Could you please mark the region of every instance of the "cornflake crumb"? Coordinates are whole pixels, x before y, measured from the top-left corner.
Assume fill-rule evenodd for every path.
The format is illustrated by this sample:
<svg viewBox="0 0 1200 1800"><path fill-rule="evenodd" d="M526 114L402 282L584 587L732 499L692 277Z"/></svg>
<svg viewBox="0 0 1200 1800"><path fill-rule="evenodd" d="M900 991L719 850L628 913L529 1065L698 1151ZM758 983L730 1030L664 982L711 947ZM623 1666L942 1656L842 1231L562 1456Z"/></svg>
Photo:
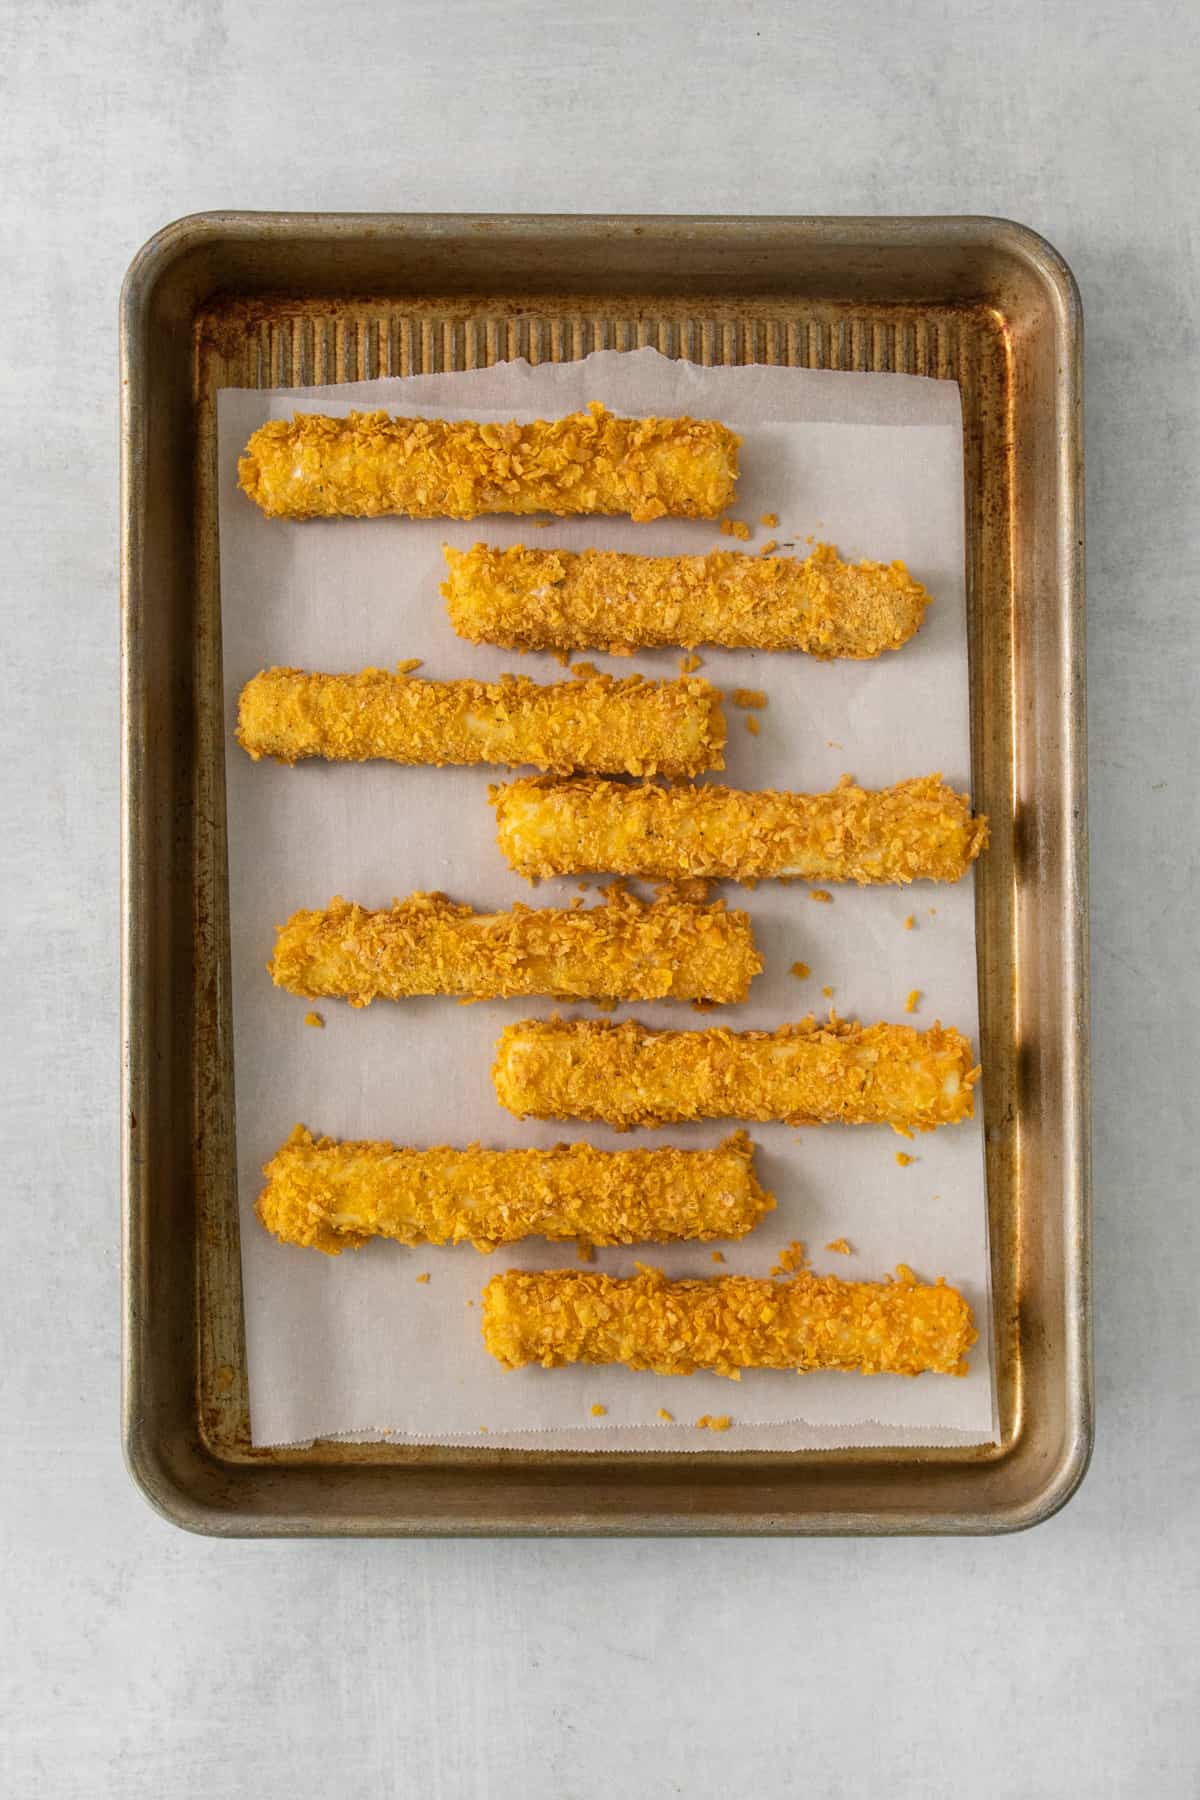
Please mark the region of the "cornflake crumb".
<svg viewBox="0 0 1200 1800"><path fill-rule="evenodd" d="M777 1265L770 1270L771 1276L789 1274L802 1270L806 1267L807 1259L803 1242L794 1240L779 1253Z"/></svg>
<svg viewBox="0 0 1200 1800"><path fill-rule="evenodd" d="M828 999L832 997L834 990L832 986L823 986L821 991L823 996Z"/></svg>
<svg viewBox="0 0 1200 1800"><path fill-rule="evenodd" d="M707 1429L715 1431L724 1431L729 1429L732 1423L731 1415L717 1415L703 1414L695 1422L695 1428L700 1429Z"/></svg>
<svg viewBox="0 0 1200 1800"><path fill-rule="evenodd" d="M937 911L936 907L931 906L927 909L930 916L936 916Z"/></svg>
<svg viewBox="0 0 1200 1800"><path fill-rule="evenodd" d="M832 903L833 897L831 893L826 890L818 889L810 890L809 897L812 901L819 903Z"/></svg>
<svg viewBox="0 0 1200 1800"><path fill-rule="evenodd" d="M724 1254L719 1250L714 1250L710 1253L713 1263L721 1264L725 1262Z"/></svg>
<svg viewBox="0 0 1200 1800"><path fill-rule="evenodd" d="M914 1135L913 1131L909 1128L903 1125L892 1122L891 1129L898 1135L909 1141L913 1141Z"/></svg>
<svg viewBox="0 0 1200 1800"><path fill-rule="evenodd" d="M773 538L768 540L761 548L759 554L764 557L772 554L778 547L777 541Z"/></svg>
<svg viewBox="0 0 1200 1800"><path fill-rule="evenodd" d="M792 975L800 979L804 979L808 978L811 972L809 965L801 961L796 961L791 965L790 972Z"/></svg>
<svg viewBox="0 0 1200 1800"><path fill-rule="evenodd" d="M764 527L771 528L777 527L779 523L779 516L773 512L764 512L760 517L760 522Z"/></svg>
<svg viewBox="0 0 1200 1800"><path fill-rule="evenodd" d="M605 1404L598 1403L593 1403L590 1408L591 1417L601 1417L606 1415L608 1410Z"/></svg>
<svg viewBox="0 0 1200 1800"><path fill-rule="evenodd" d="M913 989L908 994L905 1004L905 1011L910 1014L915 1012L921 997L921 990Z"/></svg>
<svg viewBox="0 0 1200 1800"><path fill-rule="evenodd" d="M553 649L551 653L561 668L569 668L571 664L572 650Z"/></svg>
<svg viewBox="0 0 1200 1800"><path fill-rule="evenodd" d="M417 1284L427 1284L430 1280L430 1276L429 1272L422 1272L415 1277Z"/></svg>
<svg viewBox="0 0 1200 1800"><path fill-rule="evenodd" d="M731 698L734 705L743 709L761 709L767 707L768 699L764 691L745 688L737 688L731 693Z"/></svg>
<svg viewBox="0 0 1200 1800"><path fill-rule="evenodd" d="M845 747L842 744L834 740L827 740L827 747L831 747L841 749Z"/></svg>
<svg viewBox="0 0 1200 1800"><path fill-rule="evenodd" d="M911 1155L902 1151L895 1152L895 1160L898 1166L902 1167L906 1167L912 1164L916 1159Z"/></svg>
<svg viewBox="0 0 1200 1800"><path fill-rule="evenodd" d="M587 661L582 661L570 667L573 679L585 679L598 677L600 672L595 665Z"/></svg>
<svg viewBox="0 0 1200 1800"><path fill-rule="evenodd" d="M691 652L680 659L679 670L682 675L687 675L694 672L703 666L703 660L698 654Z"/></svg>
<svg viewBox="0 0 1200 1800"><path fill-rule="evenodd" d="M322 1016L314 1011L310 1011L305 1015L304 1024L310 1027L321 1029L325 1028L325 1022Z"/></svg>
<svg viewBox="0 0 1200 1800"><path fill-rule="evenodd" d="M754 715L747 715L744 720L745 729L750 735L759 736L761 729L760 721Z"/></svg>
<svg viewBox="0 0 1200 1800"><path fill-rule="evenodd" d="M484 1425L480 1425L478 1429L480 1434L488 1434L488 1430L489 1428Z"/></svg>
<svg viewBox="0 0 1200 1800"><path fill-rule="evenodd" d="M671 1412L664 1408L659 1408L657 1411L657 1417L667 1422L674 1422L674 1416Z"/></svg>
<svg viewBox="0 0 1200 1800"><path fill-rule="evenodd" d="M844 1255L852 1254L852 1247L844 1237L840 1237L826 1244L826 1250Z"/></svg>
<svg viewBox="0 0 1200 1800"><path fill-rule="evenodd" d="M911 932L915 927L915 919L913 914L908 914L904 921L904 929Z"/></svg>
<svg viewBox="0 0 1200 1800"><path fill-rule="evenodd" d="M582 1263L592 1263L595 1259L595 1249L593 1244L583 1239L576 1242L576 1259Z"/></svg>
<svg viewBox="0 0 1200 1800"><path fill-rule="evenodd" d="M750 527L745 521L734 519L723 519L720 523L720 535L733 537L741 541L748 541L751 535Z"/></svg>
<svg viewBox="0 0 1200 1800"><path fill-rule="evenodd" d="M401 675L410 674L421 667L423 663L423 658L411 658L400 662L396 666L397 673Z"/></svg>

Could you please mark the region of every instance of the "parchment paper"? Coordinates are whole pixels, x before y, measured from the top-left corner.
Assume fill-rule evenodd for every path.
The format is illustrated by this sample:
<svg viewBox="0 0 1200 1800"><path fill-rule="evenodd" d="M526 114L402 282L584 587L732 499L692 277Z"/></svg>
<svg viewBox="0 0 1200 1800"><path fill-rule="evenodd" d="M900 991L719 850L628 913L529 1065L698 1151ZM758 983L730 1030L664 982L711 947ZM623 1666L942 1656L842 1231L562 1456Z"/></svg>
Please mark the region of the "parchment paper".
<svg viewBox="0 0 1200 1800"><path fill-rule="evenodd" d="M981 1118L905 1143L886 1128L754 1128L760 1173L779 1206L748 1240L723 1246L726 1271L767 1274L784 1244L802 1238L817 1270L877 1279L905 1260L924 1277L946 1276L968 1295L982 1335L966 1379L748 1373L739 1384L704 1375L674 1380L617 1369L502 1372L481 1345L479 1291L496 1268L578 1266L574 1248L535 1241L495 1253L374 1244L336 1259L274 1242L252 1216L263 1164L298 1120L317 1133L425 1144L547 1145L581 1137L603 1146L716 1143L733 1127L721 1121L622 1137L602 1127L515 1121L497 1105L488 1074L502 1024L555 1010L550 1002L318 1004L325 1030L303 1025L311 1004L274 989L265 970L278 922L337 893L377 907L417 889L437 889L486 909L533 897L500 858L485 789L503 771L251 763L233 740L238 690L258 669L279 663L338 672L422 657L426 677L493 677L514 666L542 681L566 678L555 658L467 646L452 634L440 594L443 541L693 552L731 543L709 522L556 521L541 531L530 521L267 521L236 487L236 459L258 423L299 410L339 413L371 405L430 417L552 417L598 399L618 412L718 416L745 434L736 516L753 524L752 549L773 537L804 555L811 535L852 557L903 558L936 597L916 640L874 663L819 663L805 656L702 651L704 676L724 688L762 688L770 697L756 738L731 703L725 783L822 791L847 770L869 787L940 769L957 787L970 784L960 409L955 385L905 376L698 368L647 349L534 368L522 362L470 373L273 392L226 390L219 397L220 517L239 1190L253 1442L265 1446L339 1434L583 1449L724 1449L878 1443L984 1442L995 1438ZM973 883L834 891L833 904L815 904L804 886L727 887L726 898L750 909L766 966L745 1005L719 1014L733 1028L766 1028L833 1005L843 1017L903 1019L909 990L922 991L912 1023L952 1022L978 1042ZM617 1273L649 1259L674 1276L715 1274L709 1246L598 1251L595 1267ZM676 674L678 651L588 660L619 673ZM701 1028L709 1019L667 1004L618 1008L651 1024ZM568 904L578 881L541 883L538 904ZM693 1429L702 1413L732 1415L726 1434ZM855 1248L849 1257L822 1248L842 1236Z"/></svg>

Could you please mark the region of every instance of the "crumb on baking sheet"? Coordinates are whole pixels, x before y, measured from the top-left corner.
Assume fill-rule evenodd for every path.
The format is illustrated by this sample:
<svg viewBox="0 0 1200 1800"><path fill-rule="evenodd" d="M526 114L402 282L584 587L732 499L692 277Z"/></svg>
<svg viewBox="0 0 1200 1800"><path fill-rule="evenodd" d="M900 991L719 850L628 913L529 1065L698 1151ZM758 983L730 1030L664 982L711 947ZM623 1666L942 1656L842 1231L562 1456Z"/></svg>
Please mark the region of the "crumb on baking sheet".
<svg viewBox="0 0 1200 1800"><path fill-rule="evenodd" d="M310 1027L320 1029L324 1029L325 1025L325 1020L321 1015L314 1011L309 1011L304 1018L304 1024Z"/></svg>
<svg viewBox="0 0 1200 1800"><path fill-rule="evenodd" d="M423 658L416 657L397 662L396 671L399 675L407 675L412 673L423 666Z"/></svg>
<svg viewBox="0 0 1200 1800"><path fill-rule="evenodd" d="M657 1417L667 1422L674 1422L674 1415L668 1410L661 1407L657 1409Z"/></svg>
<svg viewBox="0 0 1200 1800"><path fill-rule="evenodd" d="M589 1241L581 1239L576 1242L576 1258L582 1263L592 1263L595 1259L595 1246Z"/></svg>
<svg viewBox="0 0 1200 1800"><path fill-rule="evenodd" d="M827 999L832 997L834 990L832 986L823 986L821 990L823 997L827 998Z"/></svg>
<svg viewBox="0 0 1200 1800"><path fill-rule="evenodd" d="M430 1280L430 1273L428 1271L418 1274L415 1278L416 1284L428 1284Z"/></svg>
<svg viewBox="0 0 1200 1800"><path fill-rule="evenodd" d="M573 679L586 679L599 677L601 672L595 665L588 661L582 661L571 666L571 672Z"/></svg>
<svg viewBox="0 0 1200 1800"><path fill-rule="evenodd" d="M764 691L745 688L737 688L732 691L731 698L733 704L739 708L746 709L761 709L766 707L768 703L768 697Z"/></svg>
<svg viewBox="0 0 1200 1800"><path fill-rule="evenodd" d="M921 998L921 990L915 988L909 991L905 1003L905 1009L906 1013L914 1013Z"/></svg>
<svg viewBox="0 0 1200 1800"><path fill-rule="evenodd" d="M761 547L759 552L760 556L766 557L772 555L778 548L777 539L771 538Z"/></svg>
<svg viewBox="0 0 1200 1800"><path fill-rule="evenodd" d="M825 1250L843 1255L849 1255L853 1254L851 1245L845 1237L840 1237L825 1244Z"/></svg>
<svg viewBox="0 0 1200 1800"><path fill-rule="evenodd" d="M829 891L822 889L811 889L809 895L810 900L818 903L827 904L832 903L833 897Z"/></svg>
<svg viewBox="0 0 1200 1800"><path fill-rule="evenodd" d="M777 1264L770 1271L772 1276L790 1274L806 1269L807 1261L805 1247L802 1241L794 1240L779 1252Z"/></svg>
<svg viewBox="0 0 1200 1800"><path fill-rule="evenodd" d="M913 1141L914 1135L913 1131L905 1125L894 1122L890 1122L892 1131L909 1141Z"/></svg>
<svg viewBox="0 0 1200 1800"><path fill-rule="evenodd" d="M703 666L703 659L693 651L681 657L678 665L680 674L687 675L695 672Z"/></svg>
<svg viewBox="0 0 1200 1800"><path fill-rule="evenodd" d="M904 920L904 929L911 932L915 927L915 920L914 915L910 913Z"/></svg>
<svg viewBox="0 0 1200 1800"><path fill-rule="evenodd" d="M902 1151L895 1152L895 1160L898 1166L902 1167L906 1167L912 1164L916 1159L912 1155Z"/></svg>
<svg viewBox="0 0 1200 1800"><path fill-rule="evenodd" d="M594 1417L602 1417L607 1415L607 1406L598 1402L594 1402L590 1408L590 1414Z"/></svg>
<svg viewBox="0 0 1200 1800"><path fill-rule="evenodd" d="M700 1416L695 1422L695 1428L700 1429L706 1429L721 1432L728 1430L732 1423L731 1416L726 1414L712 1415L706 1413Z"/></svg>
<svg viewBox="0 0 1200 1800"><path fill-rule="evenodd" d="M807 979L811 973L810 967L802 961L795 961L790 968L790 973L799 979Z"/></svg>
<svg viewBox="0 0 1200 1800"><path fill-rule="evenodd" d="M757 736L760 734L761 728L760 722L757 717L751 714L746 716L744 720L744 725L746 730L750 735Z"/></svg>
<svg viewBox="0 0 1200 1800"><path fill-rule="evenodd" d="M720 533L724 536L731 536L741 541L749 541L751 534L751 529L747 522L737 519L723 519L720 523Z"/></svg>
<svg viewBox="0 0 1200 1800"><path fill-rule="evenodd" d="M721 1264L725 1262L724 1254L719 1250L714 1250L710 1252L713 1263Z"/></svg>
<svg viewBox="0 0 1200 1800"><path fill-rule="evenodd" d="M764 527L771 528L777 527L779 523L779 516L773 512L765 512L760 515L760 522Z"/></svg>

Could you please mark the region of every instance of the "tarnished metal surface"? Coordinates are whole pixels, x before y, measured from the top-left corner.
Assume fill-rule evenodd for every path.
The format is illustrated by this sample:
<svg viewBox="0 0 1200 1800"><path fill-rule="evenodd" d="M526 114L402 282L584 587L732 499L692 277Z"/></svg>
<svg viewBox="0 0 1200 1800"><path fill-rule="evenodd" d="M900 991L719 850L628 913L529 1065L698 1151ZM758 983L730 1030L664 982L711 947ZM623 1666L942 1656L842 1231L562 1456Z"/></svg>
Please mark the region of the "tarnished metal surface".
<svg viewBox="0 0 1200 1800"><path fill-rule="evenodd" d="M1087 964L1080 311L1072 276L1051 248L1025 228L992 219L692 218L225 214L196 216L164 229L134 259L122 299L124 770L125 1444L131 1471L151 1501L182 1526L222 1534L981 1532L1018 1528L1047 1516L1072 1493L1086 1467L1092 1432L1088 1263ZM647 344L694 361L902 371L958 380L964 408L974 796L993 821L992 846L976 877L1001 1444L983 1449L624 1455L318 1444L307 1450L252 1450L248 1435L234 1167L216 501L215 396L221 385L290 385L475 367L513 356L556 360Z"/></svg>

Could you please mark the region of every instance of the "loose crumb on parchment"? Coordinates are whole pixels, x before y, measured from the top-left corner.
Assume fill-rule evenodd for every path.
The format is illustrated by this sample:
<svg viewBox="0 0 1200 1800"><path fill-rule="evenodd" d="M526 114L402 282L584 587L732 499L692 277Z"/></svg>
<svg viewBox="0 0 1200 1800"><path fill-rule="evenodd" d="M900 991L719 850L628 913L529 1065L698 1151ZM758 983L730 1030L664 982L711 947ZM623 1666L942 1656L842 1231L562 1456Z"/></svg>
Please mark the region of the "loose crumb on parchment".
<svg viewBox="0 0 1200 1800"><path fill-rule="evenodd" d="M695 672L703 666L703 659L693 651L688 653L679 660L678 666L681 675L687 675Z"/></svg>
<svg viewBox="0 0 1200 1800"><path fill-rule="evenodd" d="M737 519L723 519L720 524L720 535L733 537L741 541L749 541L751 534L751 528L747 522Z"/></svg>
<svg viewBox="0 0 1200 1800"><path fill-rule="evenodd" d="M921 990L914 989L909 992L905 1002L905 1011L911 1014L916 1010L921 997Z"/></svg>
<svg viewBox="0 0 1200 1800"><path fill-rule="evenodd" d="M825 1244L825 1250L843 1255L853 1255L852 1247L845 1237L840 1237Z"/></svg>
<svg viewBox="0 0 1200 1800"><path fill-rule="evenodd" d="M660 1408L656 1410L658 1418L667 1422L674 1422L674 1416L671 1412L664 1408Z"/></svg>
<svg viewBox="0 0 1200 1800"><path fill-rule="evenodd" d="M695 1422L695 1428L722 1432L728 1430L733 1422L730 1415L717 1415L703 1414Z"/></svg>
<svg viewBox="0 0 1200 1800"><path fill-rule="evenodd" d="M760 733L761 728L759 719L752 714L748 714L744 720L744 725L747 732L751 735L757 737Z"/></svg>
<svg viewBox="0 0 1200 1800"><path fill-rule="evenodd" d="M790 973L799 979L807 979L811 973L810 967L802 961L795 961L790 968Z"/></svg>
<svg viewBox="0 0 1200 1800"><path fill-rule="evenodd" d="M766 707L768 703L768 696L764 691L745 688L737 688L732 691L731 697L733 704L739 708L746 709L761 709Z"/></svg>
<svg viewBox="0 0 1200 1800"><path fill-rule="evenodd" d="M724 1254L719 1250L714 1250L710 1253L713 1263L721 1264L725 1262Z"/></svg>
<svg viewBox="0 0 1200 1800"><path fill-rule="evenodd" d="M765 512L760 515L760 522L764 527L771 528L777 527L779 523L779 516L773 512Z"/></svg>
<svg viewBox="0 0 1200 1800"><path fill-rule="evenodd" d="M904 929L911 932L915 927L915 919L913 914L908 914L904 921Z"/></svg>
<svg viewBox="0 0 1200 1800"><path fill-rule="evenodd" d="M591 1416L596 1417L606 1416L608 1410L606 1405L596 1402L591 1405L590 1410Z"/></svg>
<svg viewBox="0 0 1200 1800"><path fill-rule="evenodd" d="M810 900L818 903L827 904L831 904L833 900L832 894L826 890L820 889L812 889L809 894Z"/></svg>
<svg viewBox="0 0 1200 1800"><path fill-rule="evenodd" d="M321 1015L314 1011L309 1011L304 1018L304 1024L309 1027L320 1029L324 1029L325 1025L325 1020Z"/></svg>
<svg viewBox="0 0 1200 1800"><path fill-rule="evenodd" d="M821 990L823 997L827 998L831 998L834 992L833 986L823 986Z"/></svg>
<svg viewBox="0 0 1200 1800"><path fill-rule="evenodd" d="M895 1160L898 1166L903 1167L907 1167L917 1160L910 1154L898 1150L895 1154Z"/></svg>
<svg viewBox="0 0 1200 1800"><path fill-rule="evenodd" d="M777 540L771 538L761 547L759 552L760 556L766 557L771 555L777 550L778 546Z"/></svg>
<svg viewBox="0 0 1200 1800"><path fill-rule="evenodd" d="M430 1275L428 1271L418 1274L415 1278L416 1284L428 1284L430 1280Z"/></svg>

